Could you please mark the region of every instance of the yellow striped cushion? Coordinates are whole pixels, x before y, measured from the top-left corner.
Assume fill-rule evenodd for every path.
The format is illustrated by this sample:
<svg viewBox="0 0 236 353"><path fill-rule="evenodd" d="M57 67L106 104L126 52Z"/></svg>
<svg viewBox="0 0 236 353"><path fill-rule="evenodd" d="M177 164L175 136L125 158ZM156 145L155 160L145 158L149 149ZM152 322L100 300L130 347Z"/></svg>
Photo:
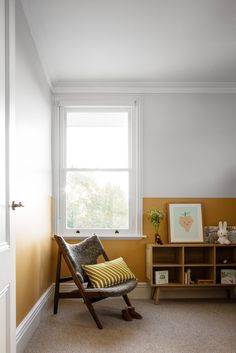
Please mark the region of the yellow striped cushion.
<svg viewBox="0 0 236 353"><path fill-rule="evenodd" d="M122 257L109 261L103 263L92 265L82 265L83 269L88 276L93 287L98 288L102 288L111 286L117 284L122 283L130 279L135 279L135 277L125 262Z"/></svg>

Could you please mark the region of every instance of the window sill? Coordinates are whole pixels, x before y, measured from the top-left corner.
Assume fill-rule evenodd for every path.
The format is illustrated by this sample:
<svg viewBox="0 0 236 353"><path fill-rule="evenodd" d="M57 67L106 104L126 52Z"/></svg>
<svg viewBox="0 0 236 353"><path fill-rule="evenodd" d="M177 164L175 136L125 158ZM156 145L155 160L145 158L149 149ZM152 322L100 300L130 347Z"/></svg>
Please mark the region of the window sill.
<svg viewBox="0 0 236 353"><path fill-rule="evenodd" d="M134 236L124 236L104 235L98 235L101 240L143 240L147 238L147 236L146 235ZM80 235L81 236L76 236L62 235L65 239L70 240L83 240L87 238L88 238L88 236L84 236ZM52 236L52 239L54 239L54 236Z"/></svg>

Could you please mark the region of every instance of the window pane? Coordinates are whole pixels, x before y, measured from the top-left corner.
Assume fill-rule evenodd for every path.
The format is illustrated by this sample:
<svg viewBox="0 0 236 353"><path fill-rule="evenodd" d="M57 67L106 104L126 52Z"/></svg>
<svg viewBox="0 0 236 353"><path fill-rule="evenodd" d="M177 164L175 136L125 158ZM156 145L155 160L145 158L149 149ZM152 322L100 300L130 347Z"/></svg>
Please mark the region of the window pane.
<svg viewBox="0 0 236 353"><path fill-rule="evenodd" d="M67 112L66 135L67 146L66 161L66 168L73 168L127 168L128 166L128 111L124 112Z"/></svg>
<svg viewBox="0 0 236 353"><path fill-rule="evenodd" d="M129 229L128 199L128 181L129 177L128 172L67 172L66 183L66 221L67 229Z"/></svg>

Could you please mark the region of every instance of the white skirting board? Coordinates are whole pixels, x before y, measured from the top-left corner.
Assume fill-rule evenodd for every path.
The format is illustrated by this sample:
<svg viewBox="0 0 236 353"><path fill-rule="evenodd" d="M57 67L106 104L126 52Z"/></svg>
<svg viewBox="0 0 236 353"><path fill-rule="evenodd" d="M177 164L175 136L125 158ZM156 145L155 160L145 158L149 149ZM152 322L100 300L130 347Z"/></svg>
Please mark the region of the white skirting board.
<svg viewBox="0 0 236 353"><path fill-rule="evenodd" d="M48 310L46 309L52 304L54 291L54 285L52 284L45 292L36 303L32 308L25 318L23 320L18 326L16 329L16 353L23 353L30 339L37 328L40 322L41 316L44 310Z"/></svg>
<svg viewBox="0 0 236 353"><path fill-rule="evenodd" d="M226 290L223 288L211 288L207 287L203 288L175 288L162 288L160 294L160 299L184 299L215 298L226 298ZM147 282L139 282L137 286L133 291L128 294L131 299L150 299L151 295L151 289ZM63 283L60 287L60 292L68 292L76 289L76 285L73 283ZM116 298L111 298L114 299Z"/></svg>
<svg viewBox="0 0 236 353"><path fill-rule="evenodd" d="M44 310L46 310L52 305L55 285L56 284L52 284L41 297L33 307L24 319L19 325L16 330L16 353L23 353L30 339L37 328ZM168 290L163 288L161 291L160 299L205 298L222 298L226 297L225 292L222 288L212 289L208 288L198 289L176 289L172 288ZM151 290L149 285L145 282L139 282L138 285L128 296L132 299L150 299ZM60 286L60 292L67 292L76 289L75 283L62 283Z"/></svg>

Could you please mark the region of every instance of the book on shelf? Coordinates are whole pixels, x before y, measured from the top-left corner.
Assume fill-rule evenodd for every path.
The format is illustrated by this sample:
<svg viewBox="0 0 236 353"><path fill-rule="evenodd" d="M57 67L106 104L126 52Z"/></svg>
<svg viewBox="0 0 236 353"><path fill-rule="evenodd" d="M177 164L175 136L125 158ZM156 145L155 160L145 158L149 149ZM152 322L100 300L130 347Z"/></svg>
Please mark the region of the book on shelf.
<svg viewBox="0 0 236 353"><path fill-rule="evenodd" d="M184 284L189 285L189 284L193 284L195 283L193 279L192 278L192 272L190 268L184 273Z"/></svg>
<svg viewBox="0 0 236 353"><path fill-rule="evenodd" d="M164 271L155 271L155 283L158 284L167 284L168 282L168 271L166 270L162 270Z"/></svg>
<svg viewBox="0 0 236 353"><path fill-rule="evenodd" d="M187 272L184 272L184 284L188 284L188 276Z"/></svg>
<svg viewBox="0 0 236 353"><path fill-rule="evenodd" d="M234 269L221 269L221 284L236 284L236 270Z"/></svg>

